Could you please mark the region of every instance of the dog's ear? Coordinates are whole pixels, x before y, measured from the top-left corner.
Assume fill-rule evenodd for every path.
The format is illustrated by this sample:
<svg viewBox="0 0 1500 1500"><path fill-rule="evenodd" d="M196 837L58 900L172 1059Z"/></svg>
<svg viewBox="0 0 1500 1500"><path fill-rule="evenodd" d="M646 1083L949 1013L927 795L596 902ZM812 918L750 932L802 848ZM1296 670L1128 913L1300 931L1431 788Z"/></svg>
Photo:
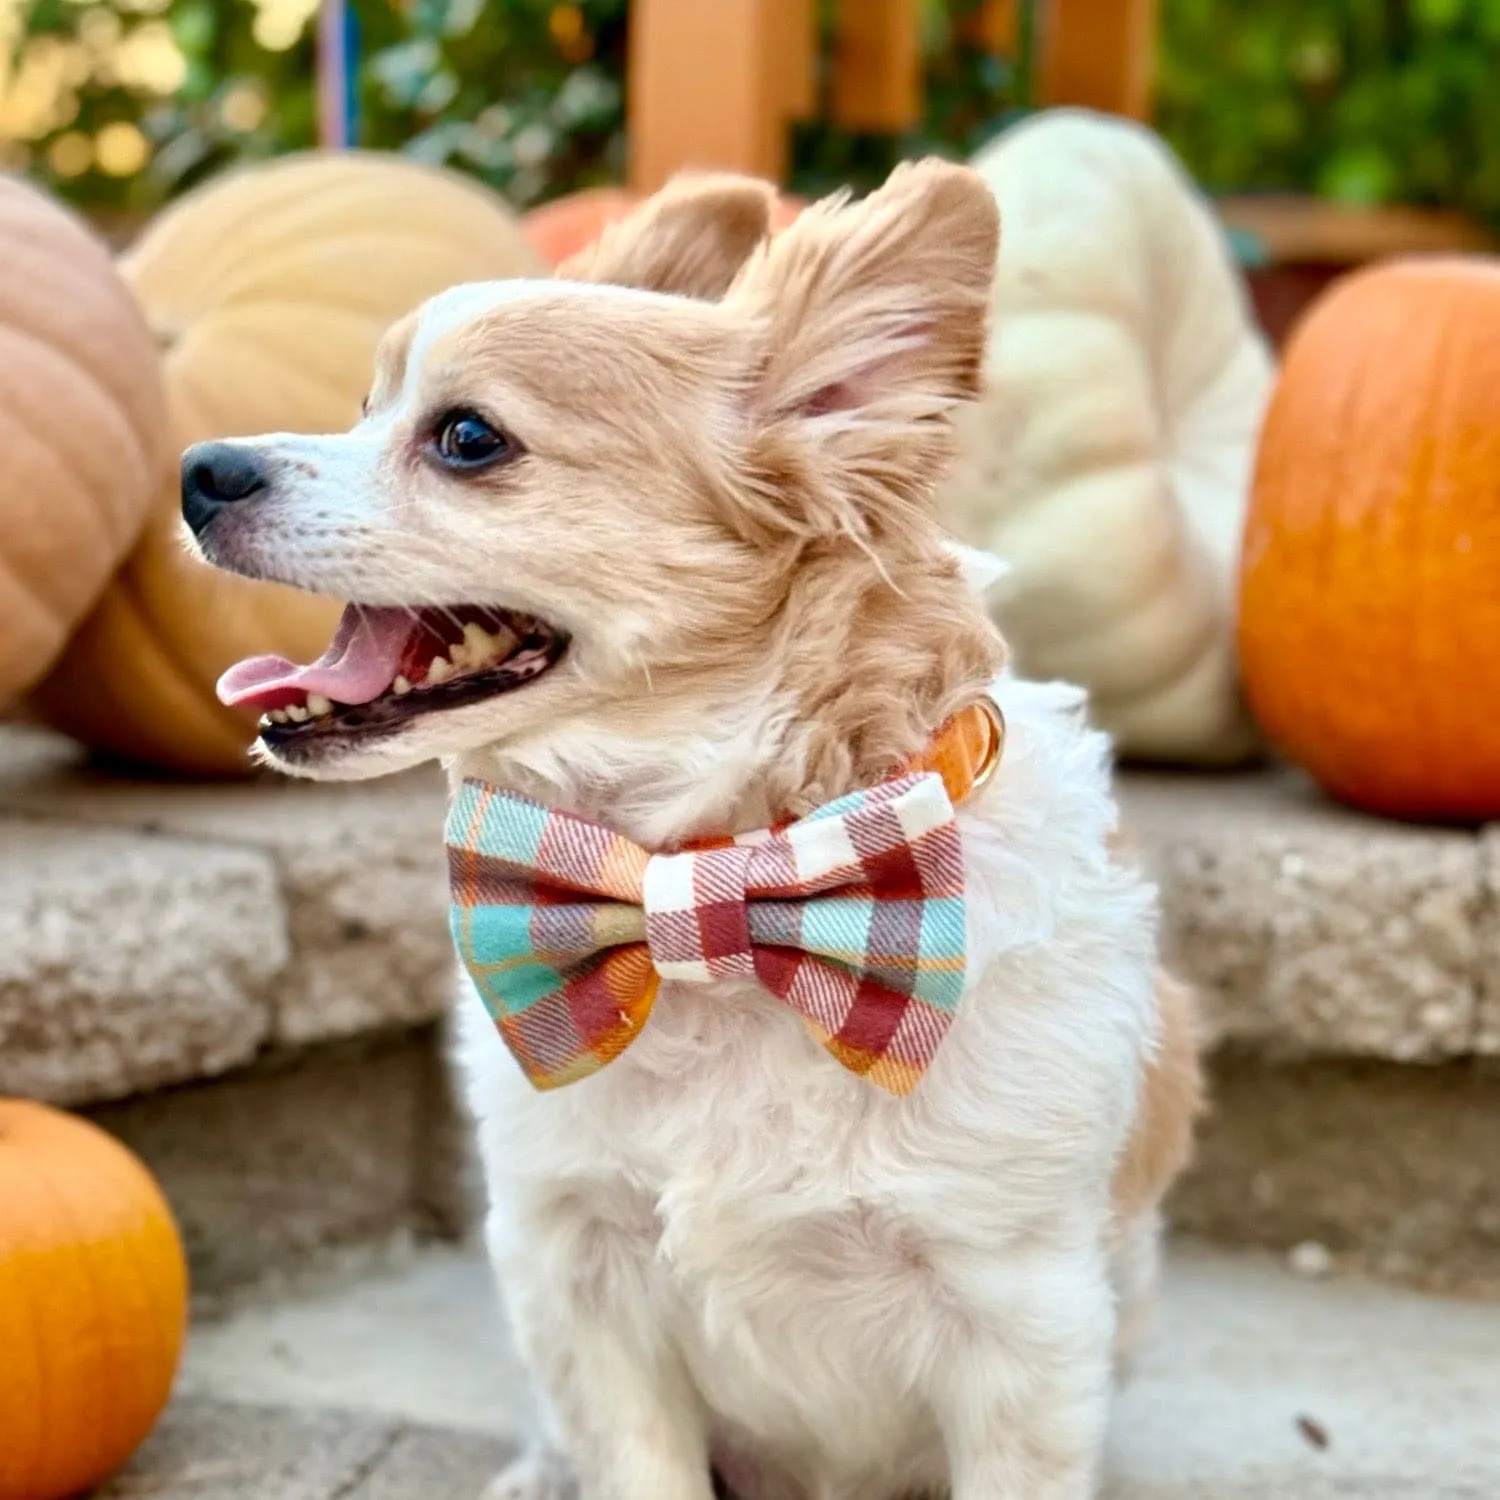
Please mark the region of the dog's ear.
<svg viewBox="0 0 1500 1500"><path fill-rule="evenodd" d="M933 160L898 167L884 187L859 203L840 196L814 204L755 255L725 299L726 310L740 313L765 330L764 357L751 395L758 438L758 490L781 495L788 509L781 526L806 531L867 529L926 503L952 452L949 412L979 391L999 236L998 206L981 179L967 168ZM842 494L843 513L827 508Z"/></svg>
<svg viewBox="0 0 1500 1500"><path fill-rule="evenodd" d="M680 174L622 221L608 227L598 242L563 263L556 274L566 279L601 282L713 301L722 297L754 250L769 236L776 191L770 183L731 174Z"/></svg>

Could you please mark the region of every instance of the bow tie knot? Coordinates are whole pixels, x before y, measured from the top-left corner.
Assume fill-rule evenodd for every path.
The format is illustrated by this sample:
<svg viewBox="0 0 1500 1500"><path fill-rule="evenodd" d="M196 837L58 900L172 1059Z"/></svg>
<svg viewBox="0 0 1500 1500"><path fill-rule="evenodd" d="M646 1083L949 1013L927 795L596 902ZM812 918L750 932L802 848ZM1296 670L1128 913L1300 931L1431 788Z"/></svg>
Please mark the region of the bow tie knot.
<svg viewBox="0 0 1500 1500"><path fill-rule="evenodd" d="M655 971L664 980L704 984L719 979L755 977L748 889L753 849L744 844L654 855L648 860L643 877L644 937Z"/></svg>

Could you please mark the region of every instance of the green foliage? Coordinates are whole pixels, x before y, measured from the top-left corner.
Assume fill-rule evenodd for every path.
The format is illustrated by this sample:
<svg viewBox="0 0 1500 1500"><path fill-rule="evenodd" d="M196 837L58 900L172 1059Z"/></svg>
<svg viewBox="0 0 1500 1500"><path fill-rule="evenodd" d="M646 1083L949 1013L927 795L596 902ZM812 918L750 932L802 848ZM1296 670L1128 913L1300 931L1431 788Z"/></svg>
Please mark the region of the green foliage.
<svg viewBox="0 0 1500 1500"><path fill-rule="evenodd" d="M981 0L923 0L924 114L915 131L899 136L854 134L821 122L799 125L794 131L789 187L809 199L847 185L863 191L880 183L899 160L928 155L965 159L1024 110L1028 99L1029 68L1026 59L1037 0L1022 0L1022 56L1001 58L977 47L970 24L978 17ZM832 58L834 6L827 0L822 4L822 69L825 106L828 66Z"/></svg>
<svg viewBox="0 0 1500 1500"><path fill-rule="evenodd" d="M1288 189L1359 202L1409 201L1456 206L1500 222L1500 0L1163 0L1158 123L1200 180L1214 190ZM145 211L227 164L312 145L317 134L312 0L0 0L0 138L2 161L24 167L68 196L92 205ZM361 142L470 171L523 206L623 174L626 0L353 0L361 35ZM850 135L820 123L797 127L790 187L809 195L845 182L867 187L903 155L932 152L964 157L1029 103L1027 57L998 59L974 47L967 26L980 0L925 0L926 116L905 138ZM1023 40L1034 31L1035 0L1022 4ZM15 126L21 96L30 100L26 129ZM163 33L177 48L163 65ZM51 108L37 106L50 76ZM822 0L826 45L832 4Z"/></svg>
<svg viewBox="0 0 1500 1500"><path fill-rule="evenodd" d="M10 145L7 156L64 195L93 206L146 211L227 164L312 145L316 136L313 0L123 0L37 0L9 42L14 69L70 54L54 115ZM626 0L353 0L360 33L359 143L404 152L477 175L521 206L623 175ZM919 130L902 139L850 135L819 125L798 129L791 186L804 193L875 182L900 156L917 152L969 153L1023 101L1025 69L977 50L964 27L980 0L926 0L927 114ZM182 57L181 79L168 89L113 65L108 51L168 26ZM120 122L136 125L145 137L150 157L139 170L112 173L93 146L101 129ZM831 18L825 5L825 43Z"/></svg>
<svg viewBox="0 0 1500 1500"><path fill-rule="evenodd" d="M1500 0L1163 0L1163 42L1158 81L1158 124L1200 180L1213 190L1278 189L1310 191L1351 203L1409 202L1460 208L1487 220L1500 220Z"/></svg>
<svg viewBox="0 0 1500 1500"><path fill-rule="evenodd" d="M361 143L402 150L430 163L449 165L481 177L522 207L561 192L620 178L624 170L623 81L627 0L581 0L561 5L549 0L419 0L397 11L382 0L362 0L358 7L364 57L361 87Z"/></svg>
<svg viewBox="0 0 1500 1500"><path fill-rule="evenodd" d="M314 129L311 40L304 35L282 50L267 50L252 35L258 11L245 0L114 0L97 4L66 0L20 0L26 24L9 38L10 93L30 100L19 136L0 143L2 158L67 196L90 205L124 208L150 206L213 170L238 159L261 157L311 140ZM91 146L109 125L133 125L144 137L146 161L134 170L109 170ZM49 107L42 104L49 80L54 83Z"/></svg>

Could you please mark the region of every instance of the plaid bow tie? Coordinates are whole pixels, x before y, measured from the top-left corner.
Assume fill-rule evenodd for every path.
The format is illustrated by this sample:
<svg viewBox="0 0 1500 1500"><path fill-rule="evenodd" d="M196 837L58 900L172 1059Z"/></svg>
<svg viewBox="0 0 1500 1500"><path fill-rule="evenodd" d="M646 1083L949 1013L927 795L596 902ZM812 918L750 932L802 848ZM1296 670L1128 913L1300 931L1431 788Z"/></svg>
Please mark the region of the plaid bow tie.
<svg viewBox="0 0 1500 1500"><path fill-rule="evenodd" d="M699 984L729 978L755 979L799 1014L821 1044L846 1067L897 1095L914 1088L950 1025L963 989L965 958L963 864L953 804L986 778L998 756L1004 726L988 701L951 721L910 772L840 798L785 826L657 855L592 820L551 809L480 780L466 780L451 805L447 825L452 929L458 952L504 1039L535 1086L548 1089L584 1078L620 1054L646 1024L661 979Z"/></svg>

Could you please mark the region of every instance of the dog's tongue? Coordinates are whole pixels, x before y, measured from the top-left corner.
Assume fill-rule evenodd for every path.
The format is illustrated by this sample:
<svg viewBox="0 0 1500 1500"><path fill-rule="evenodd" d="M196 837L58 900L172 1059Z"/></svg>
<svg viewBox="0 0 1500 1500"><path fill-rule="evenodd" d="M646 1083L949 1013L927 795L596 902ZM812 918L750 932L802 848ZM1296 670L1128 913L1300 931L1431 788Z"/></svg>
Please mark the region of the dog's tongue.
<svg viewBox="0 0 1500 1500"><path fill-rule="evenodd" d="M270 710L315 692L343 704L356 705L372 701L390 686L400 667L403 654L416 624L410 611L397 608L354 607L346 606L329 649L315 662L301 667L281 656L268 655L246 659L227 670L216 684L219 701L229 706L250 706Z"/></svg>

